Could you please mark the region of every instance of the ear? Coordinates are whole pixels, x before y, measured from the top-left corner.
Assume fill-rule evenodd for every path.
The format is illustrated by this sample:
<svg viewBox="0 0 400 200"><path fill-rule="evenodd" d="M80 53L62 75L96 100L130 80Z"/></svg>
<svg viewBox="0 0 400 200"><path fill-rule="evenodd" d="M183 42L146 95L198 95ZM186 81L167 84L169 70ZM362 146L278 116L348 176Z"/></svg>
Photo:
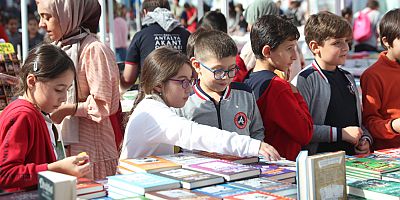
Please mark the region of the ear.
<svg viewBox="0 0 400 200"><path fill-rule="evenodd" d="M265 45L262 49L262 55L266 58L270 58L271 54L271 47L269 45Z"/></svg>
<svg viewBox="0 0 400 200"><path fill-rule="evenodd" d="M190 60L190 61L192 65L192 66L198 74L200 73L200 69L201 67L199 61L196 60L195 57L191 57Z"/></svg>
<svg viewBox="0 0 400 200"><path fill-rule="evenodd" d="M309 47L309 48L314 55L317 54L321 53L320 52L320 47L318 43L314 40L310 41L308 45Z"/></svg>
<svg viewBox="0 0 400 200"><path fill-rule="evenodd" d="M27 86L30 90L31 89L35 86L37 80L35 76L32 74L28 74L27 79L26 77Z"/></svg>
<svg viewBox="0 0 400 200"><path fill-rule="evenodd" d="M391 48L390 47L389 42L388 44L388 40L386 36L383 36L385 37L381 37L383 38L381 39L383 44L386 48L387 49Z"/></svg>
<svg viewBox="0 0 400 200"><path fill-rule="evenodd" d="M156 92L161 94L162 92L162 85L157 85L154 89Z"/></svg>

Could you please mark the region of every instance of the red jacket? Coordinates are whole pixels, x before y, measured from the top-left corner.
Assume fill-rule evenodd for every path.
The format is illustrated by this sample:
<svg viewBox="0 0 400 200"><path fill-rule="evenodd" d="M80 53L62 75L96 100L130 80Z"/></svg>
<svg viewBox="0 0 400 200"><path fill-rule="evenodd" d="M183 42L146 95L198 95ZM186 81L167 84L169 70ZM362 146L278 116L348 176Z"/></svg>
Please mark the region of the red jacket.
<svg viewBox="0 0 400 200"><path fill-rule="evenodd" d="M246 77L248 72L244 62L242 58L241 58L239 54L236 57L236 64L239 68L239 69L234 78L233 77L233 82L243 82Z"/></svg>
<svg viewBox="0 0 400 200"><path fill-rule="evenodd" d="M32 104L25 100L18 99L13 102L4 109L0 116L0 188L4 189L8 192L11 192L23 189L29 189L37 187L38 177L38 172L44 171L48 169L48 163L55 162L56 159L47 127L44 119L42 115Z"/></svg>
<svg viewBox="0 0 400 200"><path fill-rule="evenodd" d="M266 71L252 72L245 81L253 90L257 99L257 104L260 111L265 129L265 142L271 145L279 152L280 156L284 157L290 160L295 160L302 147L308 144L312 138L313 130L313 125L312 118L308 110L308 107L302 96L298 93L293 93L291 88L288 82L278 77L272 72L265 70Z"/></svg>

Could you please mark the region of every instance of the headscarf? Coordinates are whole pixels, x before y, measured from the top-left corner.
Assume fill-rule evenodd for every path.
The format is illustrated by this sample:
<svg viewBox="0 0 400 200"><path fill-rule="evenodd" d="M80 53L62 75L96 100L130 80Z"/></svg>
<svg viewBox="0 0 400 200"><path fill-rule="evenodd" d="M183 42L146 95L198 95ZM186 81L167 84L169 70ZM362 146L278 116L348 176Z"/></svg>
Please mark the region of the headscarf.
<svg viewBox="0 0 400 200"><path fill-rule="evenodd" d="M254 24L258 19L259 18L264 15L279 15L279 9L276 5L272 0L256 0L251 4L249 5L245 12L245 17L246 21L250 24Z"/></svg>

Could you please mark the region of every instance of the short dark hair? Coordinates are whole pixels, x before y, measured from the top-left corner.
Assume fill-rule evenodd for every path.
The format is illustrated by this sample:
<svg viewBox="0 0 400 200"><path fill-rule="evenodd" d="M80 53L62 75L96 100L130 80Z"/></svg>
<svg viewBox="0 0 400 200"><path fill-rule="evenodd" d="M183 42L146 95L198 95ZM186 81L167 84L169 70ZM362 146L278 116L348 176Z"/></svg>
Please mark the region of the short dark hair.
<svg viewBox="0 0 400 200"><path fill-rule="evenodd" d="M376 0L368 0L367 4L365 5L368 7L372 9L378 9L379 7L379 2Z"/></svg>
<svg viewBox="0 0 400 200"><path fill-rule="evenodd" d="M308 45L314 39L319 45L323 45L324 41L330 38L335 38L352 37L352 30L351 26L347 20L342 17L326 11L324 11L310 16L305 25L304 31L305 39Z"/></svg>
<svg viewBox="0 0 400 200"><path fill-rule="evenodd" d="M225 16L220 12L216 11L209 11L201 18L198 24L198 28L201 28L199 27L209 30L219 30L223 32L227 33L227 24Z"/></svg>
<svg viewBox="0 0 400 200"><path fill-rule="evenodd" d="M381 20L379 25L380 39L382 46L386 49L388 48L383 44L382 39L383 37L387 37L386 38L390 47L392 47L393 43L393 42L396 38L400 39L400 9L399 8L391 10L384 15Z"/></svg>
<svg viewBox="0 0 400 200"><path fill-rule="evenodd" d="M238 51L235 43L231 37L226 33L216 30L207 30L200 33L195 41L194 56L198 59L202 61L206 60L209 57L213 57L217 59L220 59L232 56L236 56Z"/></svg>
<svg viewBox="0 0 400 200"><path fill-rule="evenodd" d="M170 10L170 6L168 0L144 0L142 6L142 10L146 10L147 12L151 12L155 10L158 7L162 8L166 8L166 9Z"/></svg>
<svg viewBox="0 0 400 200"><path fill-rule="evenodd" d="M262 53L262 50L265 45L269 45L273 49L277 48L282 43L287 40L297 40L300 36L299 32L296 26L293 25L292 22L279 16L273 15L265 15L260 18L257 21L252 27L250 34L251 46L254 54L257 59L263 59L264 57Z"/></svg>
<svg viewBox="0 0 400 200"><path fill-rule="evenodd" d="M195 32L190 35L187 41L186 52L186 54L189 59L193 57L194 57L194 51L195 43L197 39L201 32L205 31L207 30L201 27L199 28L195 31Z"/></svg>

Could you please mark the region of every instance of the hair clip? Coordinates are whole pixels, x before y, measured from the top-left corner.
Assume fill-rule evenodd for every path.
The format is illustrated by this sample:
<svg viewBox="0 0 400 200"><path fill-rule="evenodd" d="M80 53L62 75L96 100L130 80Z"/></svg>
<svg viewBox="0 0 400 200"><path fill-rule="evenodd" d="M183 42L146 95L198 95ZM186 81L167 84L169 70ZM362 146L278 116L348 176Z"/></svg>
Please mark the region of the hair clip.
<svg viewBox="0 0 400 200"><path fill-rule="evenodd" d="M38 65L36 60L33 64L33 71L36 72L38 71Z"/></svg>

